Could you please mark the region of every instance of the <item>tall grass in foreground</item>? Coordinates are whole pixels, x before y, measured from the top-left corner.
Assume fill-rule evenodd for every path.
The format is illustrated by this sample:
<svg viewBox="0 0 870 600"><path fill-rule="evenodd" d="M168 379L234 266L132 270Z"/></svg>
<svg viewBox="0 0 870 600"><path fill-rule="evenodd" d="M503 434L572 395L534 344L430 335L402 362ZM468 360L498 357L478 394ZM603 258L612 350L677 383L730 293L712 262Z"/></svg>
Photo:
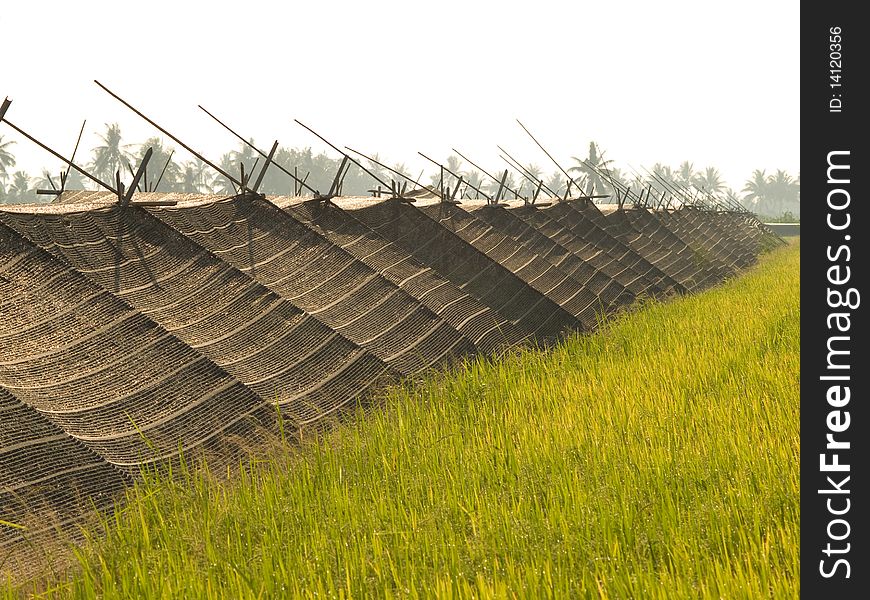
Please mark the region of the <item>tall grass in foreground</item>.
<svg viewBox="0 0 870 600"><path fill-rule="evenodd" d="M81 567L66 579L45 583L46 595L118 598L172 597L187 598L418 596L459 597L730 598L797 597L799 585L799 246L793 245L766 256L747 274L707 293L645 308L620 318L593 336L576 336L550 352L522 351L494 362L478 362L414 388L391 390L384 409L352 421L323 437L232 475L193 471L173 481L153 478L131 491L127 504L80 553Z"/></svg>

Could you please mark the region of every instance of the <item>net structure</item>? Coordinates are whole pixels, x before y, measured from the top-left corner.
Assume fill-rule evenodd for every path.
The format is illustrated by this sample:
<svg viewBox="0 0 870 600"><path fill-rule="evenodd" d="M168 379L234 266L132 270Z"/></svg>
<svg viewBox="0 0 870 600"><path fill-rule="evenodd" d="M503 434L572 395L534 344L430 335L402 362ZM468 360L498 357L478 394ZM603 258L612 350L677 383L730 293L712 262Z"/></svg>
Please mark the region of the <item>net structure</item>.
<svg viewBox="0 0 870 600"><path fill-rule="evenodd" d="M550 221L548 234L579 255L594 257L603 253L603 261L614 259L616 267L627 270L628 277L640 277L651 282L651 294L660 295L686 291L675 279L660 269L631 247L626 241L614 236L607 228L607 224L600 212L593 204L581 201L555 203L539 213Z"/></svg>
<svg viewBox="0 0 870 600"><path fill-rule="evenodd" d="M83 512L94 509L105 510L110 509L131 480L127 473L114 467L80 441L75 439L41 413L18 399L6 390L0 388L0 505L3 524L0 528L0 552L8 569L19 571L25 569L35 550L32 546L20 543L25 533L30 538L38 538L60 531L77 522Z"/></svg>
<svg viewBox="0 0 870 600"><path fill-rule="evenodd" d="M475 217L519 243L528 252L540 256L595 295L599 304L609 313L634 302L637 295L648 292L648 285L636 278L625 278L625 273L612 265L612 261L602 260L603 255L596 253L587 259L575 254L551 237L544 233L546 222L542 223L540 210L532 206L507 210L499 206L491 207L485 204L479 204L476 209L467 211Z"/></svg>
<svg viewBox="0 0 870 600"><path fill-rule="evenodd" d="M3 221L93 282L96 286L116 296L210 360L259 396L263 402L278 406L295 427L313 422L362 396L386 378L397 378L399 373L328 326L149 214L144 208L111 206L93 211L58 214L34 214L12 213L2 216Z"/></svg>
<svg viewBox="0 0 870 600"><path fill-rule="evenodd" d="M445 228L509 269L527 285L554 301L565 311L574 317L584 331L592 330L597 324L599 315L607 311L608 306L593 290L537 254L526 248L505 232L482 221L461 207L444 203L430 203L418 209Z"/></svg>
<svg viewBox="0 0 870 600"><path fill-rule="evenodd" d="M461 289L472 295L521 329L524 336L545 344L558 340L564 332L581 326L577 319L558 305L556 301L530 286L507 266L490 256L414 206L398 201L387 201L354 208L360 203L346 203L352 214L372 229L410 254L423 264L430 266Z"/></svg>
<svg viewBox="0 0 870 600"><path fill-rule="evenodd" d="M658 269L672 277L684 291L695 291L703 288L709 278L715 276L711 272L712 266L704 261L702 256L695 254L676 236L664 227L644 209L613 210L604 215L595 205L586 205L578 209L594 220L610 234L624 242Z"/></svg>
<svg viewBox="0 0 870 600"><path fill-rule="evenodd" d="M177 206L119 206L110 195L82 191L79 203L0 209L0 549L21 559L41 536L67 530L91 510L109 510L144 470L164 467L196 453L220 464L232 462L279 429L323 428L347 408L372 401L385 384L519 344L550 345L569 333L590 331L605 317L632 305L641 296L665 297L705 289L751 266L761 252L781 242L747 214L690 208L662 211L636 207L607 210L582 199L529 205L510 203L495 207L472 201L459 205L425 200L357 198L312 199L242 195L227 198L141 193L145 199L178 200Z"/></svg>
<svg viewBox="0 0 870 600"><path fill-rule="evenodd" d="M657 297L664 296L675 287L676 283L655 267L571 206L570 202L559 202L548 207L522 206L511 211L532 230L542 234L580 259L587 262L606 275L619 282L635 296L647 295Z"/></svg>
<svg viewBox="0 0 870 600"><path fill-rule="evenodd" d="M352 215L333 204L307 201L293 202L279 198L274 203L297 219L378 272L426 306L471 341L483 352L490 354L505 346L521 343L524 333L510 321L439 273L433 268L417 260L411 253L374 231Z"/></svg>
<svg viewBox="0 0 870 600"><path fill-rule="evenodd" d="M378 272L264 199L245 197L237 197L216 202L177 209L152 210L156 217L284 298L290 301L382 360L404 375L410 375L475 354L477 350L473 343L433 312Z"/></svg>
<svg viewBox="0 0 870 600"><path fill-rule="evenodd" d="M112 294L95 286L86 277L0 224L0 283L3 291L0 318L0 386L117 469L133 475L150 465L165 463L194 450L210 450L219 455L232 450L232 438L244 439L252 434L253 422L268 408L258 396L203 355Z"/></svg>

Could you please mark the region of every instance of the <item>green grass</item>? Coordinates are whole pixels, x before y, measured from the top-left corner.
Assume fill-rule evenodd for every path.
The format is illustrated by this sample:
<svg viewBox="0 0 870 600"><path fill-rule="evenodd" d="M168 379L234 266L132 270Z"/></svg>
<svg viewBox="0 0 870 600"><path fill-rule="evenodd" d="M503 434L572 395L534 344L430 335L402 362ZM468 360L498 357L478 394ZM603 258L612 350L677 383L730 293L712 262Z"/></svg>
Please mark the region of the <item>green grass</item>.
<svg viewBox="0 0 870 600"><path fill-rule="evenodd" d="M654 303L618 319L594 336L577 336L549 352L522 351L498 361L476 363L413 388L390 390L385 408L356 419L319 439L252 465L239 475L193 471L174 480L153 478L131 491L125 509L110 519L79 554L79 565L66 577L39 583L45 595L117 598L378 597L781 598L799 596L799 244L763 256L760 266L717 289L663 304Z"/></svg>

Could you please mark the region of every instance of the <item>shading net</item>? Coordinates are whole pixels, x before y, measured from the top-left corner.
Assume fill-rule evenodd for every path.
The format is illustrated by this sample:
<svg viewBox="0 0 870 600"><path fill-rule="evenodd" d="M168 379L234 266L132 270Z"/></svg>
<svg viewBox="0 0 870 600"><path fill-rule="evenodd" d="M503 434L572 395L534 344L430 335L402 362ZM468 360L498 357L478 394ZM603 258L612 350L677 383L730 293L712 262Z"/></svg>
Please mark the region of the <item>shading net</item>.
<svg viewBox="0 0 870 600"><path fill-rule="evenodd" d="M528 252L541 256L568 276L579 283L597 297L598 301L608 313L634 302L636 295L645 292L646 288L638 284L637 280L627 280L621 277L622 272L614 267L613 261L596 260L603 255L597 254L591 259L585 259L575 254L541 231L540 209L533 207L519 207L508 210L502 207L491 207L484 204L469 205L463 202L463 208L475 217L515 240Z"/></svg>
<svg viewBox="0 0 870 600"><path fill-rule="evenodd" d="M152 214L289 301L293 303L379 358L401 373L409 375L474 354L477 350L473 343L433 312L379 273L267 201L258 198L238 197L222 201L176 209L153 209Z"/></svg>
<svg viewBox="0 0 870 600"><path fill-rule="evenodd" d="M535 290L552 299L562 308L577 319L580 324L580 330L589 331L596 327L600 316L607 311L607 305L592 290L536 254L525 248L508 235L478 219L457 205L440 203L419 206L421 211L434 220L509 269Z"/></svg>
<svg viewBox="0 0 870 600"><path fill-rule="evenodd" d="M531 286L508 267L457 235L437 219L432 219L420 210L403 202L386 201L353 208L352 214L385 238L393 242L424 264L429 265L450 281L508 319L527 335L544 344L555 342L568 330L583 328L578 319L564 309L554 300Z"/></svg>
<svg viewBox="0 0 870 600"><path fill-rule="evenodd" d="M275 203L300 221L371 267L429 308L469 339L484 353L493 353L502 347L520 343L524 337L521 330L494 310L428 266L422 263L400 246L377 233L347 212L332 204L311 201L291 202L286 199L272 199Z"/></svg>
<svg viewBox="0 0 870 600"><path fill-rule="evenodd" d="M227 465L284 426L319 428L345 408L364 402L387 382L518 343L553 343L570 331L586 331L639 296L690 292L713 285L755 263L760 252L782 243L749 214L683 208L662 212L637 207L612 210L581 201L555 202L551 206L491 208L472 201L460 206L421 201L417 207L398 200L334 199L332 203L247 196L224 198L142 194L145 198L184 201L175 208L118 207L105 193L79 193L86 205L7 208L0 212L0 550L11 547L22 562L40 535L66 530L92 508L107 509L144 469L164 467L196 453Z"/></svg>
<svg viewBox="0 0 870 600"><path fill-rule="evenodd" d="M257 419L264 408L263 400L212 362L136 310L0 224L0 283L3 299L0 314L0 385L114 466L133 474L146 465L163 462L196 449L224 450L224 438L251 435L251 418Z"/></svg>
<svg viewBox="0 0 870 600"><path fill-rule="evenodd" d="M8 570L24 570L33 549L45 535L66 531L69 525L77 521L84 511L109 509L131 480L127 474L113 466L37 411L16 398L6 390L0 388L0 556Z"/></svg>
<svg viewBox="0 0 870 600"><path fill-rule="evenodd" d="M212 361L267 402L280 407L285 418L298 425L317 420L351 402L388 377L398 378L398 373L370 353L141 209L110 207L94 211L63 214L0 214L0 219L70 265L100 287L111 292Z"/></svg>

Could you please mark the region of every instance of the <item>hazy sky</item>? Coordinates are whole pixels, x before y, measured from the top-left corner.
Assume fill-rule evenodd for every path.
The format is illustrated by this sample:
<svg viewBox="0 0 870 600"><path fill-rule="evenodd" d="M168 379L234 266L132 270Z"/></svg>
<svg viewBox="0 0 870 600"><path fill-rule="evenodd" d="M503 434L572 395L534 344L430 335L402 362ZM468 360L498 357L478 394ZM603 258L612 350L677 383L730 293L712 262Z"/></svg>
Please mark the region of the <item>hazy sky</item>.
<svg viewBox="0 0 870 600"><path fill-rule="evenodd" d="M11 0L0 5L0 43L3 48L0 93L14 99L8 118L68 155L84 118L89 120L82 148L92 148L105 123L119 122L126 142L137 143L157 132L93 84L96 78L214 161L236 142L195 107L200 103L266 149L276 137L285 146L326 147L291 120L296 117L339 144L379 153L391 163L404 162L417 173L424 165L417 150L443 160L454 146L488 169L503 168L495 144L500 144L524 162L535 162L550 172L555 169L513 121L519 117L561 162L569 165L572 154L584 156L592 139L621 167L693 161L696 168L717 165L728 184L739 189L755 167L799 173L799 8L797 2L740 0L726 3L669 1L461 1L419 2L383 0L315 2L167 2L48 2ZM0 134L19 141L11 148L21 167L36 176L43 165L59 171L60 163L3 125Z"/></svg>

